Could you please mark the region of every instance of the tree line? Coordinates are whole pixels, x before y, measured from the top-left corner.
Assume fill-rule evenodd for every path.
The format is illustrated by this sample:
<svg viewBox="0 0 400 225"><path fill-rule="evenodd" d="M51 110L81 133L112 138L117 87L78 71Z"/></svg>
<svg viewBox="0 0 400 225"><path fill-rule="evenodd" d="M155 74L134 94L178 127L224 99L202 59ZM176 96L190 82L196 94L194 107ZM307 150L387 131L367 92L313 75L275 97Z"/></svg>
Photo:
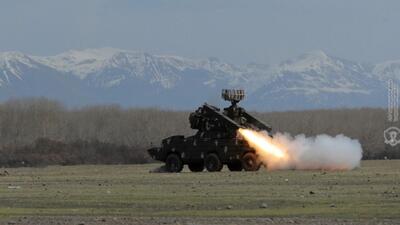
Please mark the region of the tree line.
<svg viewBox="0 0 400 225"><path fill-rule="evenodd" d="M0 166L11 166L61 164L66 165L88 163L143 163L151 161L147 155L146 151L149 147L159 145L161 140L166 137L177 134L189 135L194 134L196 130L191 130L188 120L190 111L181 111L165 110L154 108L123 108L117 105L105 105L91 106L69 109L59 102L41 98L30 98L28 99L14 99L0 104ZM392 147L384 144L383 132L388 126L385 109L373 108L361 108L359 109L342 109L272 112L251 112L257 117L271 125L275 131L287 132L293 135L304 133L308 136L324 133L332 135L341 134L360 140L363 147L363 157L367 159L384 158L400 158L400 146Z"/></svg>

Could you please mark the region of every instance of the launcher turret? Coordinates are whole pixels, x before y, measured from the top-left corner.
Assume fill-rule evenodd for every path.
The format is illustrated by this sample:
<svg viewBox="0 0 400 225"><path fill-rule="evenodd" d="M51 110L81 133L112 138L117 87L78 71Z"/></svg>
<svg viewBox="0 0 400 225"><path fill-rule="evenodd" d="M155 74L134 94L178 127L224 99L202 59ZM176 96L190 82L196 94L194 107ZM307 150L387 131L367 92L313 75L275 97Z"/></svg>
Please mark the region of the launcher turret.
<svg viewBox="0 0 400 225"><path fill-rule="evenodd" d="M244 90L223 89L221 96L224 100L231 102L231 106L223 109L222 111L218 108L214 106L209 105L206 103L200 107L194 112L190 114L189 119L192 129L197 129L202 132L209 131L232 132L236 132L237 129L242 128L248 128L259 131L264 130L271 133L271 127L265 124L253 116L247 113L245 109L238 106L239 102L244 99L245 95Z"/></svg>

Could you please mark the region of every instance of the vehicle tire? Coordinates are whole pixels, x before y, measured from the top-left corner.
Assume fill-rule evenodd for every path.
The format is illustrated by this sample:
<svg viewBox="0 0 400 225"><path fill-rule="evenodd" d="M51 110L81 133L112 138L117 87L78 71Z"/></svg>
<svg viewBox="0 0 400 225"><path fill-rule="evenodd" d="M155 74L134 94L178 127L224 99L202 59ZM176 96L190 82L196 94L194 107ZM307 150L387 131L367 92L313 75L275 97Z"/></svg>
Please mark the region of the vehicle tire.
<svg viewBox="0 0 400 225"><path fill-rule="evenodd" d="M205 159L205 166L207 170L207 171L212 172L222 171L223 165L217 154L213 153L210 154L208 154Z"/></svg>
<svg viewBox="0 0 400 225"><path fill-rule="evenodd" d="M204 169L204 163L189 163L188 166L190 170L190 171L195 172L202 172Z"/></svg>
<svg viewBox="0 0 400 225"><path fill-rule="evenodd" d="M241 162L239 161L234 161L236 162L231 162L227 164L227 168L228 167L230 171L242 171L243 168Z"/></svg>
<svg viewBox="0 0 400 225"><path fill-rule="evenodd" d="M166 159L165 164L167 172L181 172L183 168L183 163L181 159L177 154L172 153L168 155Z"/></svg>
<svg viewBox="0 0 400 225"><path fill-rule="evenodd" d="M242 166L245 171L257 171L259 170L261 166L261 162L259 161L257 155L253 153L249 152L242 157Z"/></svg>

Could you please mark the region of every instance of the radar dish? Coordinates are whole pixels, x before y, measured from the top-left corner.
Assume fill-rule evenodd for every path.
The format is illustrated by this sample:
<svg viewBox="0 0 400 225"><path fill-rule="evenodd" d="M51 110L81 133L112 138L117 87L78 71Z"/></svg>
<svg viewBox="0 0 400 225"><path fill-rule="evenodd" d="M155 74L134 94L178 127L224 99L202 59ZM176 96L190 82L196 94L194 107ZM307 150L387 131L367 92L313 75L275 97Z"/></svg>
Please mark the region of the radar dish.
<svg viewBox="0 0 400 225"><path fill-rule="evenodd" d="M236 102L236 103L244 99L245 95L244 90L234 89L222 89L222 93L221 95L223 99L227 101Z"/></svg>

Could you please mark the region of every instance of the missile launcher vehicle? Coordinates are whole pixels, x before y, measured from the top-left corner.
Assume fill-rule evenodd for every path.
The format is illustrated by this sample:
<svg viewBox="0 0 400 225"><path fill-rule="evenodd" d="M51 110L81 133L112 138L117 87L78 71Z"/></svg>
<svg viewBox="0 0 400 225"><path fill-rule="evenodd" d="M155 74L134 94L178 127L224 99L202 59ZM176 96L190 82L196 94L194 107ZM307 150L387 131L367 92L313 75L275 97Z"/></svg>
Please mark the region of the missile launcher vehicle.
<svg viewBox="0 0 400 225"><path fill-rule="evenodd" d="M230 90L224 89L222 92L222 99L232 102L230 106L222 110L206 103L189 115L190 128L198 130L193 136L185 137L182 135L177 135L166 138L162 140L161 147L153 147L147 151L153 159L164 162L166 171L171 172L181 172L185 164L187 165L192 172L202 172L205 167L207 171L212 172L220 171L226 164L230 171L257 171L262 164L257 155L256 151L238 134L237 130L241 128L267 132L271 137L271 127L265 124L253 116L247 113L243 108L237 105L244 97L244 90Z"/></svg>

